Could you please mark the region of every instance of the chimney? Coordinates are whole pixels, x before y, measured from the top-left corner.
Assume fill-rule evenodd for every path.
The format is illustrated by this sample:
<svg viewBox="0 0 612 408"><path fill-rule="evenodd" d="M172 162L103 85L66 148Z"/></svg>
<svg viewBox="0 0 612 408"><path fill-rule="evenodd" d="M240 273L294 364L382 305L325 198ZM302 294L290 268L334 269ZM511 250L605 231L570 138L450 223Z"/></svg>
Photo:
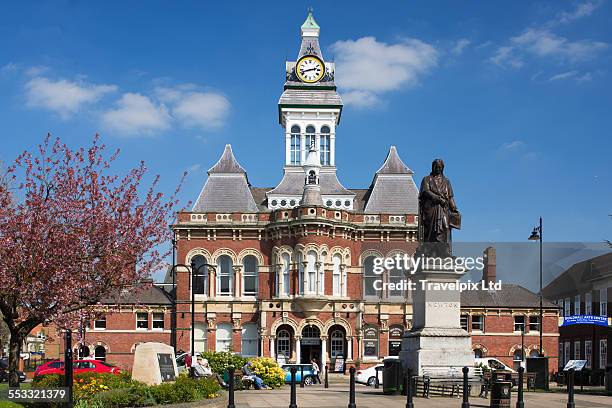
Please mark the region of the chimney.
<svg viewBox="0 0 612 408"><path fill-rule="evenodd" d="M496 282L496 251L494 247L487 247L484 251L483 258L484 256L484 267L483 271L482 280L486 282Z"/></svg>

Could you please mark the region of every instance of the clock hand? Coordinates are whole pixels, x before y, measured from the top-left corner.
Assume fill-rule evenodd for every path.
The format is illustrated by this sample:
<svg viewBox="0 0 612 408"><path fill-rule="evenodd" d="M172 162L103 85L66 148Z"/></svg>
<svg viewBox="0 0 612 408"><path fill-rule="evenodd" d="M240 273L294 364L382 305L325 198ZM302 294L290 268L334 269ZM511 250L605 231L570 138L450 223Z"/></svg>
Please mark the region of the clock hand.
<svg viewBox="0 0 612 408"><path fill-rule="evenodd" d="M319 69L315 67L316 68L312 68L304 70L300 70L301 73L303 73L314 70Z"/></svg>

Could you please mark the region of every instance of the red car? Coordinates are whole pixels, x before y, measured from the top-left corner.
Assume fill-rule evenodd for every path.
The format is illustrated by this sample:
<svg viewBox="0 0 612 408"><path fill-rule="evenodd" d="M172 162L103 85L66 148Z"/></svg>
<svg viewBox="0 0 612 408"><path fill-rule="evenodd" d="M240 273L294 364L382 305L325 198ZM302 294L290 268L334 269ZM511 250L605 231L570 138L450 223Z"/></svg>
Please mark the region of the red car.
<svg viewBox="0 0 612 408"><path fill-rule="evenodd" d="M85 372L120 374L122 370L105 362L94 360L75 360L73 363L73 373L77 374ZM48 374L57 374L64 375L64 362L56 360L42 364L36 368L34 375L36 377Z"/></svg>

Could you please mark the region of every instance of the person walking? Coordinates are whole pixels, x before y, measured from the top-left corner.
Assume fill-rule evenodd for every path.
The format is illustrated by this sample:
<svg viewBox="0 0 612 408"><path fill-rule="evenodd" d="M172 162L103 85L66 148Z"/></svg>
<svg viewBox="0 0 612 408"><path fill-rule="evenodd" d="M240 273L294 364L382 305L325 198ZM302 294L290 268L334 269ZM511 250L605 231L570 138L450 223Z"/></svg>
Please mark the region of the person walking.
<svg viewBox="0 0 612 408"><path fill-rule="evenodd" d="M312 358L311 363L312 364L315 375L315 378L318 383L321 384L320 373L320 368L318 364L317 365L317 360L314 358Z"/></svg>

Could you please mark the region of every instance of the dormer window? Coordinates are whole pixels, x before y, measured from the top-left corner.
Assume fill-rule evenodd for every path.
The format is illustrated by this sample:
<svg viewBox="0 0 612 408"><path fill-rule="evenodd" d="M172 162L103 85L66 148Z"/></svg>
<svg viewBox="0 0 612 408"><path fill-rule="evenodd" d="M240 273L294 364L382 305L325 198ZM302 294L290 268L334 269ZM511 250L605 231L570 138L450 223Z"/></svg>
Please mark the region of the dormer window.
<svg viewBox="0 0 612 408"><path fill-rule="evenodd" d="M299 126L295 125L291 127L291 137L290 156L292 165L299 165L301 162L301 130Z"/></svg>
<svg viewBox="0 0 612 408"><path fill-rule="evenodd" d="M320 143L320 160L322 165L330 165L330 129L328 126L324 126L321 128Z"/></svg>

